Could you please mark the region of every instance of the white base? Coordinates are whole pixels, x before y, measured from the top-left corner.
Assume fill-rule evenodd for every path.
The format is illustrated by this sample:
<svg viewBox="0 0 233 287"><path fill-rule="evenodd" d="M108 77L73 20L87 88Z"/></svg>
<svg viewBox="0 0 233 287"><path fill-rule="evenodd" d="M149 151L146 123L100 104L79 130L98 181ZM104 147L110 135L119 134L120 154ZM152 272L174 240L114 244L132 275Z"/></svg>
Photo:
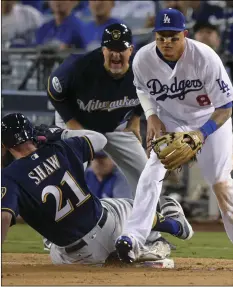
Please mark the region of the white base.
<svg viewBox="0 0 233 287"><path fill-rule="evenodd" d="M167 259L152 261L148 261L135 263L135 266L138 267L143 267L154 268L158 268L173 269L175 267L174 262L174 260L172 259L165 258Z"/></svg>

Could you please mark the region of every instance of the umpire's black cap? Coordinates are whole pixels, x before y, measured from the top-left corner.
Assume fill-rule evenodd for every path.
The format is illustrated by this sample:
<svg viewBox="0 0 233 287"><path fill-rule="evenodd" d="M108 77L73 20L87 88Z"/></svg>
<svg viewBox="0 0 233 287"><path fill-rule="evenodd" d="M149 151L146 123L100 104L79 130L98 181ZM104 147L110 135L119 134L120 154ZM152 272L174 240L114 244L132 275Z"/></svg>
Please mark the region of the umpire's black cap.
<svg viewBox="0 0 233 287"><path fill-rule="evenodd" d="M110 25L105 28L102 38L102 42L101 45L102 47L106 47L112 50L119 51L123 51L130 47L132 44L132 33L130 29L124 24L115 23Z"/></svg>

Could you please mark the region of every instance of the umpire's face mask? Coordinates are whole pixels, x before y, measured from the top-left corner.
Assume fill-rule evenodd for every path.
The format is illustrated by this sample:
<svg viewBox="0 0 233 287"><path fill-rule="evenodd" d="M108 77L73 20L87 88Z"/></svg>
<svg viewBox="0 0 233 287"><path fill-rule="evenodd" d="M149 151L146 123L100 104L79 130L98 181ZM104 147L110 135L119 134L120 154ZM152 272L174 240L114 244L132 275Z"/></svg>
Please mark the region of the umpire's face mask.
<svg viewBox="0 0 233 287"><path fill-rule="evenodd" d="M119 77L125 74L129 67L129 60L133 50L132 46L123 51L114 51L109 49L105 47L103 47L104 63L104 65L107 71L114 77Z"/></svg>

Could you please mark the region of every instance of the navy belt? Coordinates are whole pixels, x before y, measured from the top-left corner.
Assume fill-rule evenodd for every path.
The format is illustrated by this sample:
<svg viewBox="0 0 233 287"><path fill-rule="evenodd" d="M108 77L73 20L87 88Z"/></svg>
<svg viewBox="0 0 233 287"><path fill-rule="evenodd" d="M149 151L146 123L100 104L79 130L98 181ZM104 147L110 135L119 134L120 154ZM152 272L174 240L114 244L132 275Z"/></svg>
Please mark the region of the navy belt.
<svg viewBox="0 0 233 287"><path fill-rule="evenodd" d="M82 239L78 242L78 243L70 247L66 247L65 249L66 253L71 253L79 250L88 244ZM107 209L103 208L103 213L98 223L97 224L100 228L104 228L103 227L106 222L108 213Z"/></svg>

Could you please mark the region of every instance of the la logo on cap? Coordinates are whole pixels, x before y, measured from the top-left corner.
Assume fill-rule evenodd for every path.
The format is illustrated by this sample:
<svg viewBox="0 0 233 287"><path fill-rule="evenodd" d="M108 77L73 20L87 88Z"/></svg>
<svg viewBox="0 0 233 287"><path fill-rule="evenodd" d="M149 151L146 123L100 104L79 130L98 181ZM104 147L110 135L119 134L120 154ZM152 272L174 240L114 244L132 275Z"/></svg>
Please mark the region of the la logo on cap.
<svg viewBox="0 0 233 287"><path fill-rule="evenodd" d="M162 22L166 23L170 23L170 18L166 15L168 14L164 14L164 21Z"/></svg>

